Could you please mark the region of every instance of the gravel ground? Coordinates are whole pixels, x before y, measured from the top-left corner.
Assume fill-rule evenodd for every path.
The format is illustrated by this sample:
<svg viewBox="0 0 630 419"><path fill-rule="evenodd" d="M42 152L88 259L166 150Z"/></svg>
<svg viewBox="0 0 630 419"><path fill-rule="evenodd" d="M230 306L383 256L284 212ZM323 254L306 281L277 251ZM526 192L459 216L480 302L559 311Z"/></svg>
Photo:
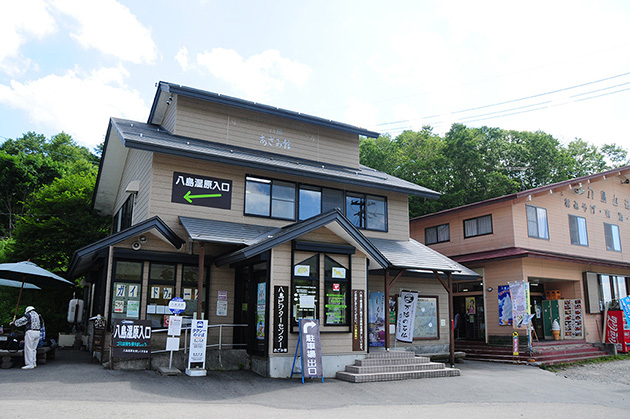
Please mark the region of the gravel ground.
<svg viewBox="0 0 630 419"><path fill-rule="evenodd" d="M594 381L592 382L622 384L630 387L630 359L606 362L602 362L594 364L582 364L568 367L557 372L555 374L573 380Z"/></svg>

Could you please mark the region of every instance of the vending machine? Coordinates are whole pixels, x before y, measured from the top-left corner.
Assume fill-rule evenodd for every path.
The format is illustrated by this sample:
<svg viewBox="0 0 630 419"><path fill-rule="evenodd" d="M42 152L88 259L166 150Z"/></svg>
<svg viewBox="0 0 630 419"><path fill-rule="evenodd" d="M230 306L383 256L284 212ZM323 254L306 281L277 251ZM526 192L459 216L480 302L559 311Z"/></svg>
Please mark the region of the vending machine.
<svg viewBox="0 0 630 419"><path fill-rule="evenodd" d="M615 345L617 349L617 352L625 353L629 352L628 348L630 348L630 330L625 318L624 312L619 310L611 310L607 312L606 331L606 343L611 343Z"/></svg>

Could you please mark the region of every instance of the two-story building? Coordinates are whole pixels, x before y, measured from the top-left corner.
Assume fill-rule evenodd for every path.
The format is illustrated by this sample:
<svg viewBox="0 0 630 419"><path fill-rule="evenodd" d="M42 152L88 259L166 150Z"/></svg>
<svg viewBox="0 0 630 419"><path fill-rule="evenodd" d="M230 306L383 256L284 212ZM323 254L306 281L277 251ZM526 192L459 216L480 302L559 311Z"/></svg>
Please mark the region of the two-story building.
<svg viewBox="0 0 630 419"><path fill-rule="evenodd" d="M109 123L93 201L94 209L114 217L111 236L76 251L68 271L70 277L84 276L89 289L88 314L103 314L110 322L116 318L148 319L156 329L165 326L170 298L181 297L186 301L185 316L208 318L210 324L245 324L222 331L223 344L245 346L252 359L252 369L266 376L283 377L289 376L298 338L297 323L302 318L319 318L325 375L329 376L369 351L370 345L406 347L421 352L449 351L450 318L447 294L452 280L477 277L474 272L409 238L408 195L437 199L438 193L359 164L359 136L376 137L378 133L341 123L161 81L147 123L112 118ZM395 297L402 290L417 290L425 305L412 343L395 343L384 301L392 300L395 312Z"/></svg>
<svg viewBox="0 0 630 419"><path fill-rule="evenodd" d="M501 343L511 338L513 327L510 316L508 282L526 281L530 289L530 306L535 334L541 340L552 336L552 320L557 320L562 330L561 339L584 339L588 342L602 342L603 312L610 300L627 297L630 283L630 165L621 168L524 191L412 219L410 228L412 237L474 270L481 275L481 280L457 283L452 292L456 323L455 338ZM562 302L558 312L550 312L551 303L542 303L548 299L557 299Z"/></svg>

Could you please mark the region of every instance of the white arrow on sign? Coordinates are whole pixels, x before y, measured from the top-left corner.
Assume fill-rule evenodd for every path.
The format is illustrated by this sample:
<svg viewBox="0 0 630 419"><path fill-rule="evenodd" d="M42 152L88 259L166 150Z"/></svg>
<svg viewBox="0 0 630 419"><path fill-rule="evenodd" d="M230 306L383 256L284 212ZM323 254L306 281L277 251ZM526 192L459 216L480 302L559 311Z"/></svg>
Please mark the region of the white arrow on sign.
<svg viewBox="0 0 630 419"><path fill-rule="evenodd" d="M308 329L311 327L315 327L316 325L317 324L313 321L309 321L311 322L304 323L303 329L303 333L308 333Z"/></svg>

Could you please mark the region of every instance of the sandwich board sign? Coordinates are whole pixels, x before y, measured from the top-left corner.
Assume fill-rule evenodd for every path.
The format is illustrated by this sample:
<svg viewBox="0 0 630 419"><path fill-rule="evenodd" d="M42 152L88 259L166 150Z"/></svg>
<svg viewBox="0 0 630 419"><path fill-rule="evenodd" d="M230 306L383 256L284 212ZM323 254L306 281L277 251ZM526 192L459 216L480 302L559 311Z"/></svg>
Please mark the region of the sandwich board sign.
<svg viewBox="0 0 630 419"><path fill-rule="evenodd" d="M208 320L193 320L191 326L191 335L189 349L188 367L186 370L186 374L190 376L206 376L205 364L206 356L207 334Z"/></svg>
<svg viewBox="0 0 630 419"><path fill-rule="evenodd" d="M299 319L299 339L294 358L291 376L294 374L295 363L299 351L301 359L301 371L302 381L304 384L304 378L317 378L321 377L322 382L324 382L322 359L320 334L319 323L319 319Z"/></svg>

